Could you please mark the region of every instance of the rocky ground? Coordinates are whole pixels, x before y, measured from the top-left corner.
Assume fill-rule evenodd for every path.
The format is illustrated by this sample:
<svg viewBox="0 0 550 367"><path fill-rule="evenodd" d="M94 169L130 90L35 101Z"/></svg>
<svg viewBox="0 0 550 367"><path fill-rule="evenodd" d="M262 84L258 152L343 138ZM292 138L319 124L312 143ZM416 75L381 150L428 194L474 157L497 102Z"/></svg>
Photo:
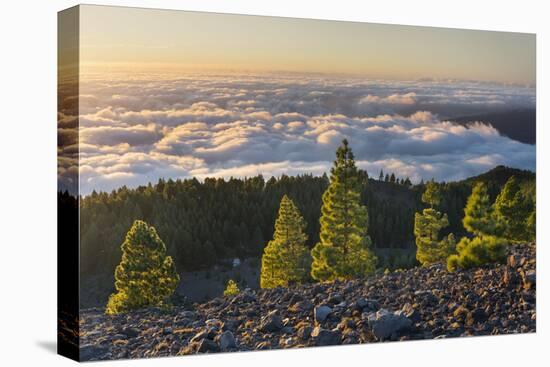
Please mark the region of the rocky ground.
<svg viewBox="0 0 550 367"><path fill-rule="evenodd" d="M441 266L418 268L386 274L378 274L365 280L306 285L294 288L252 291L247 290L234 297L219 297L208 302L187 307L175 307L170 310L148 309L123 315L107 316L99 309L91 309L80 312L81 360L136 358L204 353L380 342L385 341L435 339L464 336L507 334L532 332L536 330L536 300L535 243L511 248L506 264L487 266L472 270L449 273Z"/></svg>

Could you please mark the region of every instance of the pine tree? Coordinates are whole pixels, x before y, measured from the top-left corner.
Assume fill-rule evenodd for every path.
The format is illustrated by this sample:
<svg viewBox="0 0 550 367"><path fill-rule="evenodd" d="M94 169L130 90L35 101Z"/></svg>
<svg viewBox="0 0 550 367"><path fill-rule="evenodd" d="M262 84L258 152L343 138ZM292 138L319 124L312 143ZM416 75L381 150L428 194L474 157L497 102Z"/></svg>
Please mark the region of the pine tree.
<svg viewBox="0 0 550 367"><path fill-rule="evenodd" d="M262 288L286 287L292 284L302 282L307 279L309 263L309 252L305 244L307 237L304 231L306 226L305 221L292 200L285 194L281 200L278 215L275 224L275 231L272 239L264 249L260 282Z"/></svg>
<svg viewBox="0 0 550 367"><path fill-rule="evenodd" d="M384 175L383 170L381 170L379 176L379 181L383 181L384 179Z"/></svg>
<svg viewBox="0 0 550 367"><path fill-rule="evenodd" d="M396 181L396 177L394 173L392 172L391 176L390 177L390 181L391 183L395 183Z"/></svg>
<svg viewBox="0 0 550 367"><path fill-rule="evenodd" d="M439 234L440 230L448 226L449 222L446 213L445 215L433 208L441 202L441 195L437 185L433 181L429 181L422 196L422 202L430 205L430 208L424 209L422 213L415 213L414 232L417 249L416 258L424 267L436 263L444 262L449 255L453 253L456 245L455 239L452 233L439 241Z"/></svg>
<svg viewBox="0 0 550 367"><path fill-rule="evenodd" d="M241 291L240 290L237 284L234 280L230 279L228 282L224 291L224 296L232 296L237 294Z"/></svg>
<svg viewBox="0 0 550 367"><path fill-rule="evenodd" d="M115 271L115 287L117 292L111 295L107 304L106 313L115 314L145 307L165 305L169 298L174 292L180 280L171 257L166 255L166 246L157 234L155 228L140 220L136 220L128 232L122 246L122 259Z"/></svg>
<svg viewBox="0 0 550 367"><path fill-rule="evenodd" d="M513 175L506 183L500 193L497 197L494 206L495 217L502 233L503 238L513 241L529 241L530 235L528 228L528 220L532 210L531 202L525 196L522 192L519 184Z"/></svg>
<svg viewBox="0 0 550 367"><path fill-rule="evenodd" d="M450 272L460 269L467 269L480 266L486 263L502 262L505 258L506 250L506 244L504 240L495 236L487 236L479 237L480 236L470 239L464 236L456 246L457 254L450 255L447 261L447 267Z"/></svg>
<svg viewBox="0 0 550 367"><path fill-rule="evenodd" d="M311 274L314 279L322 281L329 281L337 279L348 279L368 275L374 271L377 259L370 249L371 240L367 234L368 224L368 215L367 208L360 203L360 188L353 154L346 139L335 153L337 157L331 170L330 185L324 193L322 198L320 242L316 244L311 253L313 258Z"/></svg>
<svg viewBox="0 0 550 367"><path fill-rule="evenodd" d="M471 194L467 201L466 209L464 210L465 214L463 221L464 228L469 232L477 236L494 235L497 233L497 224L494 217L486 184L481 181L474 186Z"/></svg>
<svg viewBox="0 0 550 367"><path fill-rule="evenodd" d="M507 242L498 236L499 232L485 183L479 182L473 188L465 209L465 216L463 220L463 224L466 229L476 237L472 238L465 237L456 245L457 254L450 255L447 260L447 267L449 271L454 271L458 269L466 269L479 266L486 263L501 262L505 259L506 246Z"/></svg>

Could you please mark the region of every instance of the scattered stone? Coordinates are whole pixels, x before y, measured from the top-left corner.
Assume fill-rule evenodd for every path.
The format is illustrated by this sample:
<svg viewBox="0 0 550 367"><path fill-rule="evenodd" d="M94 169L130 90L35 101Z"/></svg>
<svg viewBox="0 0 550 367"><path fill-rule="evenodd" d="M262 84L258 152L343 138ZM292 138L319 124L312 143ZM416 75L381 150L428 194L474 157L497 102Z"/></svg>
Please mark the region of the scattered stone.
<svg viewBox="0 0 550 367"><path fill-rule="evenodd" d="M228 320L223 323L222 328L223 331L227 331L227 330L231 331L235 331L239 325L240 324L239 320L233 319L232 320Z"/></svg>
<svg viewBox="0 0 550 367"><path fill-rule="evenodd" d="M104 359L102 357L109 351L108 348L99 346L91 345L82 345L80 348L80 360L83 361L88 361Z"/></svg>
<svg viewBox="0 0 550 367"><path fill-rule="evenodd" d="M412 321L405 316L400 312L393 313L384 309L382 309L374 313L369 314L367 318L368 322L375 337L379 340L388 340L393 334L397 335L402 332L410 330L412 326Z"/></svg>
<svg viewBox="0 0 550 367"><path fill-rule="evenodd" d="M340 330L328 330L324 329L318 326L312 331L311 335L315 341L315 345L319 346L338 345L342 343L342 336Z"/></svg>
<svg viewBox="0 0 550 367"><path fill-rule="evenodd" d="M514 268L510 267L506 267L503 275L502 282L510 289L516 288L519 283L519 277L518 273Z"/></svg>
<svg viewBox="0 0 550 367"><path fill-rule="evenodd" d="M487 314L485 310L480 308L476 308L469 313L468 317L471 317L474 323L482 323L486 321L488 317L487 318Z"/></svg>
<svg viewBox="0 0 550 367"><path fill-rule="evenodd" d="M525 272L521 272L522 280L524 289L528 290L536 285L536 271L534 270L529 270Z"/></svg>
<svg viewBox="0 0 550 367"><path fill-rule="evenodd" d="M218 352L221 350L220 349L216 343L212 340L206 338L201 340L198 346L197 352L200 353L205 353Z"/></svg>
<svg viewBox="0 0 550 367"><path fill-rule="evenodd" d="M281 329L281 333L286 334L293 334L294 332L294 328L290 326L286 326Z"/></svg>
<svg viewBox="0 0 550 367"><path fill-rule="evenodd" d="M345 319L343 319L336 327L337 329L342 331L344 330L355 329L356 326L354 320L349 318Z"/></svg>
<svg viewBox="0 0 550 367"><path fill-rule="evenodd" d="M380 308L379 303L375 300L371 300L363 298L359 298L356 302L357 307L362 311L376 311Z"/></svg>
<svg viewBox="0 0 550 367"><path fill-rule="evenodd" d="M341 294L337 293L332 293L327 300L327 303L332 304L338 304L342 302L344 300Z"/></svg>
<svg viewBox="0 0 550 367"><path fill-rule="evenodd" d="M207 330L203 330L195 335L195 336L191 338L190 343L198 342L206 338L208 338L212 336L210 332Z"/></svg>
<svg viewBox="0 0 550 367"><path fill-rule="evenodd" d="M282 329L284 325L278 311L274 310L275 311L272 311L262 318L261 323L259 329L260 330L264 332L276 332Z"/></svg>
<svg viewBox="0 0 550 367"><path fill-rule="evenodd" d="M325 305L323 305L315 307L314 312L314 318L316 323L320 323L324 322L332 311L332 310L329 306Z"/></svg>
<svg viewBox="0 0 550 367"><path fill-rule="evenodd" d="M414 293L415 296L419 303L420 303L424 306L437 304L438 300L438 298L434 293L432 290L419 290ZM435 270L436 268L431 267Z"/></svg>
<svg viewBox="0 0 550 367"><path fill-rule="evenodd" d="M221 334L221 335L219 339L219 342L221 350L224 351L231 349L235 349L237 348L236 341L234 335L231 331L226 331Z"/></svg>
<svg viewBox="0 0 550 367"><path fill-rule="evenodd" d="M313 303L307 300L303 300L295 303L291 306L289 307L289 311L295 313L306 312L310 312L314 307Z"/></svg>
<svg viewBox="0 0 550 367"><path fill-rule="evenodd" d="M462 306L458 306L453 313L454 317L460 320L465 320L467 317L469 313L469 310L466 308Z"/></svg>
<svg viewBox="0 0 550 367"><path fill-rule="evenodd" d="M243 291L235 296L231 301L231 305L232 304L251 303L257 301L256 296L253 291L248 288Z"/></svg>
<svg viewBox="0 0 550 367"><path fill-rule="evenodd" d="M304 340L308 340L310 337L313 330L313 329L311 326L307 325L300 327L297 332L297 335L300 339Z"/></svg>
<svg viewBox="0 0 550 367"><path fill-rule="evenodd" d="M520 260L520 256L516 254L511 254L513 255L508 256L507 261L507 265L510 267L514 268L519 267Z"/></svg>
<svg viewBox="0 0 550 367"><path fill-rule="evenodd" d="M183 318L190 319L194 319L196 317L196 313L192 311L186 310L185 310L181 312L180 313L179 315Z"/></svg>
<svg viewBox="0 0 550 367"><path fill-rule="evenodd" d="M414 323L420 322L422 319L420 312L409 303L407 303L403 306L402 310L404 315Z"/></svg>
<svg viewBox="0 0 550 367"><path fill-rule="evenodd" d="M122 327L121 334L122 334L126 335L128 338L132 338L136 337L140 334L140 330L136 328L132 327L124 327L123 329Z"/></svg>
<svg viewBox="0 0 550 367"><path fill-rule="evenodd" d="M420 267L386 274L379 272L365 279L312 284L294 285L289 288L246 290L232 297L219 297L203 303L174 307L170 309L152 308L134 311L119 315L106 315L103 309L87 309L80 312L81 359L89 361L111 359L134 358L229 351L248 351L258 349L291 348L318 345L353 344L392 340L438 339L464 336L527 333L536 331L536 269L534 244L519 245L510 246L506 264L488 264L480 268L450 273L441 267Z"/></svg>
<svg viewBox="0 0 550 367"><path fill-rule="evenodd" d="M265 341L257 344L255 348L257 350L266 350L271 349L271 343Z"/></svg>

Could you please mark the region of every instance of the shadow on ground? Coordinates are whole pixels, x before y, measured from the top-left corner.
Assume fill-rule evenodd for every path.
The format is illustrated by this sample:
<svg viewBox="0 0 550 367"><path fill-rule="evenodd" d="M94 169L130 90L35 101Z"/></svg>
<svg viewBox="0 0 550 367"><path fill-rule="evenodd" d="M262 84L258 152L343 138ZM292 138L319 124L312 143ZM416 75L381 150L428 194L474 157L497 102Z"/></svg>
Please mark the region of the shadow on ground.
<svg viewBox="0 0 550 367"><path fill-rule="evenodd" d="M37 341L36 344L43 349L51 353L57 354L57 345L56 341Z"/></svg>

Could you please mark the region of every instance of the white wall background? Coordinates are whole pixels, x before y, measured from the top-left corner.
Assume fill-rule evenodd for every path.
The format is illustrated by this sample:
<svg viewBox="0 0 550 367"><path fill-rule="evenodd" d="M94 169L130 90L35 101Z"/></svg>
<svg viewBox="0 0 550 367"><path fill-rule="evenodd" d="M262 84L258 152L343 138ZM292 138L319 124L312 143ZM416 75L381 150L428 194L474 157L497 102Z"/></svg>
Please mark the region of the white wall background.
<svg viewBox="0 0 550 367"><path fill-rule="evenodd" d="M0 14L0 107L0 366L64 366L74 363L55 354L56 320L56 12L78 3L64 0L12 0L3 2ZM172 366L184 364L188 366L236 365L243 366L298 366L302 365L331 366L352 365L463 366L467 365L530 366L539 365L548 352L547 348L550 338L548 289L549 233L544 224L550 217L548 187L550 176L546 170L549 156L550 80L550 28L544 1L463 0L459 1L423 0L380 1L232 0L121 0L94 2L105 4L235 13L403 24L514 31L537 33L537 104L538 122L537 126L538 220L538 333L534 335L503 336L309 349L132 361L106 362L103 366Z"/></svg>

